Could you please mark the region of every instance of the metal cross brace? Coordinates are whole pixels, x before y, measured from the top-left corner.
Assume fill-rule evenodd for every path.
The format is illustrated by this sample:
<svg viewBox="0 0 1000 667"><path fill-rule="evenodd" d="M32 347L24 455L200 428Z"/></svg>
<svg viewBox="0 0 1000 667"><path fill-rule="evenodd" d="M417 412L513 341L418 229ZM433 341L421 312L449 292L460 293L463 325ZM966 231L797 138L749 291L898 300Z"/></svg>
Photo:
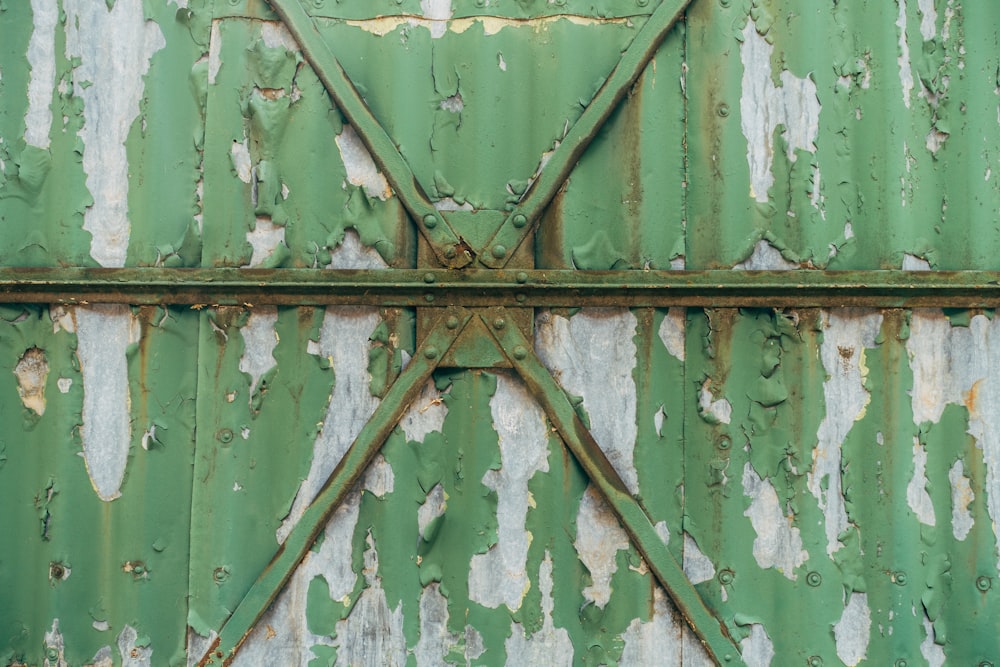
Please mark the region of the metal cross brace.
<svg viewBox="0 0 1000 667"><path fill-rule="evenodd" d="M457 269L469 265L477 253L480 262L489 268L501 268L509 262L518 246L522 243L611 113L641 73L663 40L692 0L662 0L641 28L597 93L560 143L514 210L508 215L486 246L489 252L471 248L456 233L443 214L435 209L393 141L369 109L299 0L268 0L285 24L336 104L370 151L375 161L442 265Z"/></svg>
<svg viewBox="0 0 1000 667"><path fill-rule="evenodd" d="M441 315L410 363L393 385L321 490L263 572L220 631L218 639L198 665L229 664L258 621L283 588L335 510L355 484L430 375L467 326L484 327L492 333L494 347L520 375L575 458L618 517L654 575L708 652L720 664L743 665L739 650L724 623L712 615L656 531L641 503L630 493L588 429L584 426L567 396L535 354L530 343L517 326L496 325L511 318L505 308L492 308L476 311L457 307L442 309Z"/></svg>

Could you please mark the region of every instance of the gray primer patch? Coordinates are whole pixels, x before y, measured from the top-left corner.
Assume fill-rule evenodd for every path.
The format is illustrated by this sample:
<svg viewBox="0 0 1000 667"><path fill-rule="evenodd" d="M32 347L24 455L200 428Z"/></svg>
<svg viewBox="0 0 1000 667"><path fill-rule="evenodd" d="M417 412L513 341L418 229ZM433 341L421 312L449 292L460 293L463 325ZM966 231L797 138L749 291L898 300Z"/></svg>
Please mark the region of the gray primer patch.
<svg viewBox="0 0 1000 667"><path fill-rule="evenodd" d="M380 452L373 459L366 471L362 479L362 488L377 497L382 498L394 490L394 473L392 467Z"/></svg>
<svg viewBox="0 0 1000 667"><path fill-rule="evenodd" d="M288 516L284 519L276 534L279 543L283 542L341 459L357 435L370 418L379 402L369 391L370 377L368 370L369 338L380 321L378 310L372 307L327 307L319 343L320 354L331 360L335 375L334 388L323 425L314 445L312 462L308 475L300 486Z"/></svg>
<svg viewBox="0 0 1000 667"><path fill-rule="evenodd" d="M448 629L449 614L447 600L440 592L439 584L435 582L424 588L421 594L419 606L420 622L420 632L417 644L413 652L418 667L434 667L447 664L445 659L450 650L458 643L459 637Z"/></svg>
<svg viewBox="0 0 1000 667"><path fill-rule="evenodd" d="M28 108L25 117L25 128L24 139L26 144L43 149L48 149L50 144L49 135L53 118L51 106L55 81L55 32L58 21L59 11L57 0L31 0L33 27L26 55L31 71L27 92L28 100Z"/></svg>
<svg viewBox="0 0 1000 667"><path fill-rule="evenodd" d="M119 634L117 638L117 644L122 661L121 662L122 667L150 667L153 651L151 647L147 646L137 646L136 642L139 636L137 631L129 625L126 625Z"/></svg>
<svg viewBox="0 0 1000 667"><path fill-rule="evenodd" d="M129 344L139 340L139 325L128 306L116 304L105 304L75 308L74 315L78 343L76 352L80 363L83 389L82 428L83 455L87 471L97 495L103 500L110 501L120 496L120 487L124 477L131 440L130 401L126 352Z"/></svg>
<svg viewBox="0 0 1000 667"><path fill-rule="evenodd" d="M552 593L554 585L552 575L552 561L550 553L546 550L544 560L539 564L538 582L541 599L541 607L543 615L543 626L529 638L525 636L523 626L517 622L512 623L511 634L505 642L508 664L517 665L564 665L568 666L573 664L573 644L566 629L555 627L552 615L554 604Z"/></svg>
<svg viewBox="0 0 1000 667"><path fill-rule="evenodd" d="M751 255L748 259L734 266L733 270L791 270L798 269L799 265L784 258L778 249L765 239L761 239L755 245Z"/></svg>
<svg viewBox="0 0 1000 667"><path fill-rule="evenodd" d="M33 347L25 351L13 370L18 382L18 394L24 406L40 416L44 414L46 405L45 389L49 372L49 367L43 350Z"/></svg>
<svg viewBox="0 0 1000 667"><path fill-rule="evenodd" d="M910 508L916 515L920 523L931 526L936 525L936 519L932 500L927 490L928 480L926 476L927 451L920 442L919 438L913 437L913 446L914 474L907 486L907 501Z"/></svg>
<svg viewBox="0 0 1000 667"><path fill-rule="evenodd" d="M235 174L242 181L247 184L251 183L253 170L252 159L249 150L249 141L244 131L244 138L242 143L234 141L231 146L230 156Z"/></svg>
<svg viewBox="0 0 1000 667"><path fill-rule="evenodd" d="M430 22L429 27L432 39L436 39L442 37L447 31L447 21L453 16L452 0L421 0L420 5L423 18Z"/></svg>
<svg viewBox="0 0 1000 667"><path fill-rule="evenodd" d="M974 520L968 508L975 499L975 495L971 487L969 478L964 475L964 464L962 460L957 460L949 470L949 479L952 491L951 495L952 501L952 529L954 538L959 541L964 541L974 525Z"/></svg>
<svg viewBox="0 0 1000 667"><path fill-rule="evenodd" d="M685 361L685 344L686 308L678 307L671 307L662 321L658 331L658 336L665 346L669 354L680 361Z"/></svg>
<svg viewBox="0 0 1000 667"><path fill-rule="evenodd" d="M374 667L404 667L407 659L406 641L403 632L402 601L399 602L395 610L389 609L378 573L378 555L370 531L367 538L368 549L364 552L364 574L367 585L348 617L336 624L336 636L332 645L338 646L336 666L370 665Z"/></svg>
<svg viewBox="0 0 1000 667"><path fill-rule="evenodd" d="M867 602L867 594L854 592L850 598L839 621L834 626L834 633L838 657L849 667L854 667L865 659L870 638L871 622L871 617Z"/></svg>
<svg viewBox="0 0 1000 667"><path fill-rule="evenodd" d="M354 533L358 521L360 504L360 493L354 489L336 509L325 527L324 538L318 551L309 551L278 597L259 622L245 642L233 663L234 667L256 667L260 665L307 665L315 657L309 649L315 645L333 645L331 638L313 634L308 630L307 615L308 586L314 577L323 576L328 585L330 598L348 607L358 577L352 567Z"/></svg>
<svg viewBox="0 0 1000 667"><path fill-rule="evenodd" d="M143 0L117 0L109 12L107 4L85 0L64 0L67 58L79 58L79 64L74 70L74 95L83 100L85 121L80 133L84 146L83 165L87 176L86 183L95 203L84 214L84 228L92 234L91 255L102 267L124 267L131 226L127 216L128 167L125 143L132 124L139 114L139 104L144 88L143 78L148 71L152 55L167 45L158 24L144 19Z"/></svg>
<svg viewBox="0 0 1000 667"><path fill-rule="evenodd" d="M841 447L854 423L863 417L871 396L862 384L868 372L864 362L864 348L873 348L883 318L880 312L846 309L834 311L823 311L823 341L820 354L828 379L824 382L825 415L818 429L818 444L813 453L813 468L808 475L808 488L817 499L825 517L828 555L833 555L841 546L838 537L848 527L841 473Z"/></svg>
<svg viewBox="0 0 1000 667"><path fill-rule="evenodd" d="M581 499L577 517L577 533L574 543L574 547L581 561L590 573L591 584L583 590L583 595L586 600L603 609L607 604L612 593L611 578L617 570L616 553L629 547L628 537L618 521L594 487L590 484Z"/></svg>
<svg viewBox="0 0 1000 667"><path fill-rule="evenodd" d="M57 651L58 657L55 663L50 662L47 655L43 663L46 667L67 667L64 655L65 648L63 635L59 630L59 619L54 617L51 629L44 634L44 639L46 648L51 647Z"/></svg>
<svg viewBox="0 0 1000 667"><path fill-rule="evenodd" d="M769 667L775 655L773 645L763 625L756 623L750 625L750 635L740 641L741 656L747 667Z"/></svg>
<svg viewBox="0 0 1000 667"><path fill-rule="evenodd" d="M536 346L541 360L566 390L582 397L591 425L591 433L632 494L638 493L638 477L633 458L633 451L637 435L636 412L636 388L632 373L636 363L636 348L633 340L637 323L635 316L626 308L586 308L568 319L543 310L536 319Z"/></svg>
<svg viewBox="0 0 1000 667"><path fill-rule="evenodd" d="M436 388L433 381L429 380L424 386L420 394L409 407L399 423L408 441L422 443L429 432L441 432L448 409L441 397L441 393Z"/></svg>
<svg viewBox="0 0 1000 667"><path fill-rule="evenodd" d="M715 577L716 571L713 563L700 549L694 539L685 531L683 535L684 539L683 554L683 571L693 585L711 580Z"/></svg>
<svg viewBox="0 0 1000 667"><path fill-rule="evenodd" d="M820 113L820 107L815 84L810 78L797 78L786 70L780 73L781 86L776 88L771 79L771 61L773 48L758 32L755 24L751 19L744 28L740 54L744 68L740 103L741 127L747 142L747 154L751 185L750 196L760 203L768 202L768 191L774 183L772 168L774 147L773 136L778 126L783 126L788 160L795 162L797 149L815 153Z"/></svg>
<svg viewBox="0 0 1000 667"><path fill-rule="evenodd" d="M769 480L760 478L748 460L744 468L742 481L745 496L752 501L743 515L749 518L757 535L753 544L753 555L758 565L763 569L772 568L776 569L793 582L796 578L794 570L808 560L808 552L804 549L799 529L791 524L795 515L787 516L782 512L779 500L775 490Z"/></svg>
<svg viewBox="0 0 1000 667"><path fill-rule="evenodd" d="M447 504L445 491L441 484L437 484L428 493L425 501L418 509L417 515L418 519L418 530L421 537L424 535L424 531L431 521L443 515L446 509Z"/></svg>
<svg viewBox="0 0 1000 667"><path fill-rule="evenodd" d="M257 390L261 377L277 364L272 354L279 340L275 328L278 315L276 307L267 306L256 308L250 315L246 324L240 331L243 338L245 349L240 359L239 370L251 376L249 401L253 400L253 392Z"/></svg>
<svg viewBox="0 0 1000 667"><path fill-rule="evenodd" d="M907 19L906 0L897 0L898 6L898 14L896 26L899 30L899 38L898 42L899 52L897 59L900 72L900 80L902 88L904 106L909 110L911 96L914 85L914 79L906 30L907 26Z"/></svg>
<svg viewBox="0 0 1000 667"><path fill-rule="evenodd" d="M653 592L653 611L651 620L644 623L634 618L622 636L624 647L618 665L629 666L656 665L660 667L680 667L684 664L682 660L681 631L682 624L675 609L668 601L661 587L657 586Z"/></svg>
<svg viewBox="0 0 1000 667"><path fill-rule="evenodd" d="M392 191L385 178L379 171L370 153L352 126L345 124L341 133L334 138L347 174L347 181L353 185L363 187L367 196L385 201L392 196Z"/></svg>
<svg viewBox="0 0 1000 667"><path fill-rule="evenodd" d="M113 667L114 663L111 647L106 645L100 648L94 656L91 662L87 667Z"/></svg>
<svg viewBox="0 0 1000 667"><path fill-rule="evenodd" d="M727 424L731 423L732 406L726 398L716 399L711 391L712 381L710 378L704 381L699 393L699 408L702 415L719 423Z"/></svg>
<svg viewBox="0 0 1000 667"><path fill-rule="evenodd" d="M501 459L500 470L488 470L481 481L485 486L497 492L498 541L484 554L474 554L471 560L468 581L469 599L492 609L504 603L510 611L517 611L530 587L526 567L528 551L531 539L525 528L526 517L530 502L528 483L535 473L548 471L548 434L544 414L521 380L504 373L497 373L497 388L490 402L493 425L498 434Z"/></svg>
<svg viewBox="0 0 1000 667"><path fill-rule="evenodd" d="M252 255L247 267L253 268L262 266L285 241L285 227L276 225L268 217L258 217L255 222L254 229L247 231L246 236L247 242L252 246Z"/></svg>
<svg viewBox="0 0 1000 667"><path fill-rule="evenodd" d="M923 620L923 625L925 632L925 639L920 645L920 650L922 655L928 663L929 667L942 667L946 661L946 656L943 647L934 641L934 634L933 625L929 619L925 616Z"/></svg>
<svg viewBox="0 0 1000 667"><path fill-rule="evenodd" d="M189 626L187 633L187 656L186 667L195 667L201 659L211 647L218 635L213 629L208 636L202 636Z"/></svg>

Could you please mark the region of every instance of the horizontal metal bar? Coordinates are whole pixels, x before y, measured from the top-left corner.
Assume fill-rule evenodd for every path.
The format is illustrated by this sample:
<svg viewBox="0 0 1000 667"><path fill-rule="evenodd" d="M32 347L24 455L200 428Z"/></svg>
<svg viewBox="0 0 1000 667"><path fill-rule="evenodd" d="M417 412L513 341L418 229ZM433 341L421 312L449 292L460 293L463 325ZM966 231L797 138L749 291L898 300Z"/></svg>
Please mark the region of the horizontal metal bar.
<svg viewBox="0 0 1000 667"><path fill-rule="evenodd" d="M992 308L1000 305L1000 271L738 271L722 270L688 271L467 270L373 270L255 269L210 268L202 269L133 268L109 269L45 268L0 269L0 303L104 303L188 305L293 305L480 306L499 305L533 307L620 306L775 307L921 307Z"/></svg>

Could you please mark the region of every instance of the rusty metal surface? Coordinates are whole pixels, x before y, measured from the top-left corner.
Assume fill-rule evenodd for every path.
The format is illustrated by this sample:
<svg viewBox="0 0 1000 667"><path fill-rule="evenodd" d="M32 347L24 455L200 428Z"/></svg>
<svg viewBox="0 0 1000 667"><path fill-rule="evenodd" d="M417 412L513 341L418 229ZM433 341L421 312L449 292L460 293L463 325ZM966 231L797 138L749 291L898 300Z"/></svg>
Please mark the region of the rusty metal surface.
<svg viewBox="0 0 1000 667"><path fill-rule="evenodd" d="M0 444L1 532L18 536L23 548L0 555L0 597L21 602L0 609L0 664L194 664L217 641L233 664L710 664L711 658L686 623L715 624L748 665L991 664L1000 653L996 631L1000 473L995 305L1000 187L998 100L1000 9L990 4L927 0L817 4L803 0L696 0L655 49L643 51L620 102L605 107L600 92L622 54L668 4L635 2L311 1L302 5L364 105L413 175L412 185L467 244L502 265L517 243L490 243L503 221L530 234L509 270L436 269L385 161L368 153L358 115L337 109L304 50L263 1L33 0L0 5L0 266L0 366L6 369ZM521 308L531 316L505 319L508 334L531 334L508 351L462 343L421 386L395 385L429 358L412 359L438 310L452 306ZM351 468L351 481L318 511L311 502L374 414L391 416ZM545 184L553 198L530 225L515 218L532 191ZM587 150L571 152L572 127L588 114L607 120L586 131ZM693 586L699 599L681 615L669 601ZM276 554L282 570L253 587ZM497 322L488 318L473 332L483 338Z"/></svg>

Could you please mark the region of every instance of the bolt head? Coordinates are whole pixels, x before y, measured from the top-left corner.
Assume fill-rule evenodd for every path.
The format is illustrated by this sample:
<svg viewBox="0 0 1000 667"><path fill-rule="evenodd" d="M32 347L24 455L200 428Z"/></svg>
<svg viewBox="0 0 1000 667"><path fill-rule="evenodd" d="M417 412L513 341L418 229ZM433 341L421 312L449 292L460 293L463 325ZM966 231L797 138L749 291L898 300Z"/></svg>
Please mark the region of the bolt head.
<svg viewBox="0 0 1000 667"><path fill-rule="evenodd" d="M424 355L428 360L432 360L438 358L439 352L437 348L433 346L430 346L424 350Z"/></svg>
<svg viewBox="0 0 1000 667"><path fill-rule="evenodd" d="M446 322L447 328L453 330L457 328L460 323L458 318L454 316L449 316Z"/></svg>
<svg viewBox="0 0 1000 667"><path fill-rule="evenodd" d="M507 255L507 249L502 245L498 244L492 248L491 253L496 259L501 259Z"/></svg>
<svg viewBox="0 0 1000 667"><path fill-rule="evenodd" d="M432 229L436 227L438 222L437 216L433 214L428 214L423 217L424 226L429 229Z"/></svg>
<svg viewBox="0 0 1000 667"><path fill-rule="evenodd" d="M527 350L522 346L516 346L513 351L513 355L515 359L522 360L526 358L527 354Z"/></svg>
<svg viewBox="0 0 1000 667"><path fill-rule="evenodd" d="M523 228L527 223L527 219L525 215L521 214L515 214L512 219L512 224L517 228Z"/></svg>

